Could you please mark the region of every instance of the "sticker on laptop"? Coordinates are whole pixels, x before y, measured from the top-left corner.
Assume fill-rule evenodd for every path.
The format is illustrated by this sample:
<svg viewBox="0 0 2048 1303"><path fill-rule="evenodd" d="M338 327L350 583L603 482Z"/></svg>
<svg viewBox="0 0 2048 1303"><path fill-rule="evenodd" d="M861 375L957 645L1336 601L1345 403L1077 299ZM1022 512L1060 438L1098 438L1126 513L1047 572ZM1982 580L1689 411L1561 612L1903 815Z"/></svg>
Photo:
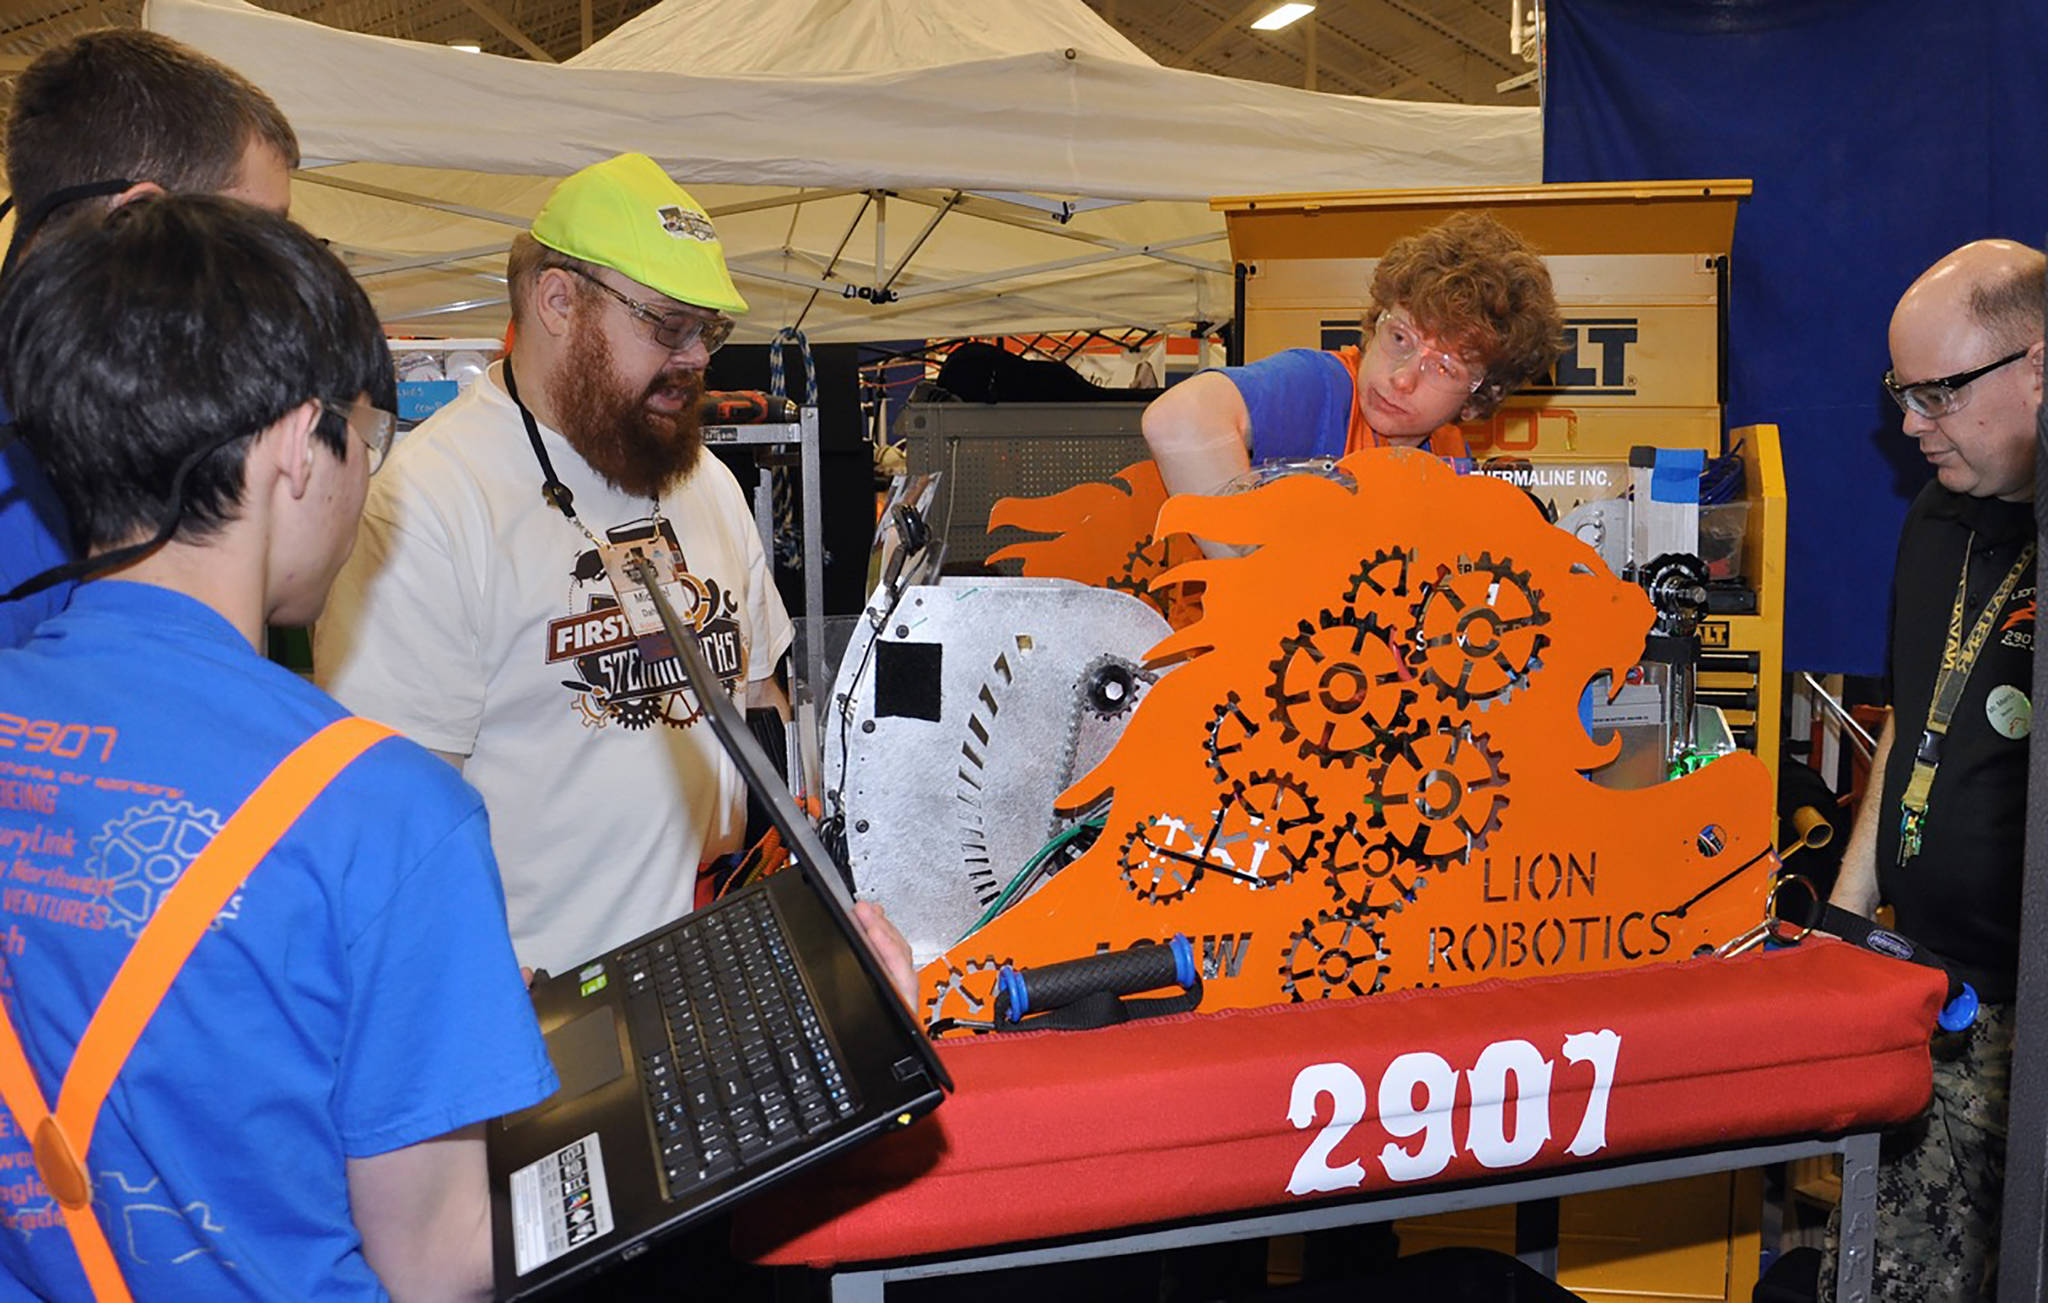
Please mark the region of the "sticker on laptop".
<svg viewBox="0 0 2048 1303"><path fill-rule="evenodd" d="M592 1133L512 1173L510 1180L511 1215L516 1275L525 1274L613 1231L614 1221L597 1133Z"/></svg>

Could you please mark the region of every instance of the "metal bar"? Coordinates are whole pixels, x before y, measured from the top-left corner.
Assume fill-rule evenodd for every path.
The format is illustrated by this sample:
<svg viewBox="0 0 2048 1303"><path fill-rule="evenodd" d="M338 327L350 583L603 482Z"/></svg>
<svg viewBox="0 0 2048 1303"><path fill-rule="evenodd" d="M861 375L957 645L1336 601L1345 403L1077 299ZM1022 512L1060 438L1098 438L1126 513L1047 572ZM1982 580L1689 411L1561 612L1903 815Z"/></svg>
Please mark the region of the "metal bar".
<svg viewBox="0 0 2048 1303"><path fill-rule="evenodd" d="M483 0L461 0L464 5L483 19L498 32L536 60L551 64L556 62L553 56L529 38L523 31L501 15Z"/></svg>
<svg viewBox="0 0 2048 1303"><path fill-rule="evenodd" d="M1272 7L1273 0L1254 0L1242 8L1228 20L1219 24L1193 46L1179 61L1178 66L1192 69L1195 61L1219 44L1237 33L1237 27Z"/></svg>
<svg viewBox="0 0 2048 1303"><path fill-rule="evenodd" d="M957 205L962 192L955 190L947 204L934 210L924 227L915 238L886 280L882 282L881 288L889 289L901 275L943 218Z"/></svg>
<svg viewBox="0 0 2048 1303"><path fill-rule="evenodd" d="M1842 1146L1842 1197L1837 1272L1837 1303L1870 1303L1872 1288L1879 1142L1876 1133L1849 1137Z"/></svg>
<svg viewBox="0 0 2048 1303"><path fill-rule="evenodd" d="M1152 256L1155 252L1213 242L1223 237L1213 234L1203 233L1151 244L1118 247L1076 257L993 271L947 281L931 282L916 285L898 294L899 299L925 297L1062 270L1144 256ZM1228 268L1220 265L1212 269L1219 275L1228 274Z"/></svg>
<svg viewBox="0 0 2048 1303"><path fill-rule="evenodd" d="M836 266L838 260L857 228L859 222L875 198L877 192L869 190L866 199L849 224L825 271L825 275L829 277ZM822 289L816 289L803 306L791 328L799 329Z"/></svg>
<svg viewBox="0 0 2048 1303"><path fill-rule="evenodd" d="M883 282L887 263L886 254L886 193L880 193L875 200L875 219L874 223L875 251L873 275L870 283L871 287L879 289Z"/></svg>
<svg viewBox="0 0 2048 1303"><path fill-rule="evenodd" d="M793 195L774 196L728 204L706 209L707 214L714 219L726 216L785 207L799 207L809 202L867 193L861 186L832 189L801 190Z"/></svg>
<svg viewBox="0 0 2048 1303"><path fill-rule="evenodd" d="M735 276L788 285L820 293L841 294L846 282L829 282L815 277L809 278L776 270L750 267L739 259L728 260L728 270Z"/></svg>
<svg viewBox="0 0 2048 1303"><path fill-rule="evenodd" d="M1131 247L1111 237L1079 231L1063 226L1034 221L977 204L971 191L952 201L960 212L980 219L1102 248ZM1220 275L1229 275L1229 267L1169 252L1154 252L1148 256ZM912 190L898 190L893 192L897 197L930 206L940 206L949 200L932 192ZM1219 228L1210 238L1219 242L1227 238L1227 233Z"/></svg>
<svg viewBox="0 0 2048 1303"><path fill-rule="evenodd" d="M1648 1184L1835 1153L1874 1169L1878 1142L1875 1132L1832 1139L1782 1142L1619 1163L1606 1167L1365 1199L1320 1203L1280 1212L1230 1216L1153 1230L1114 1232L1037 1247L924 1259L832 1274L832 1303L869 1303L882 1298L886 1283L967 1274L1313 1231ZM1862 1256L1869 1256L1869 1222L1855 1229ZM1847 1244L1852 1230L1845 1220L1843 1238Z"/></svg>
<svg viewBox="0 0 2048 1303"><path fill-rule="evenodd" d="M814 703L828 698L833 685L824 678L825 652L824 553L822 534L822 500L819 427L819 409L814 405L801 408L802 445L800 449L805 613L809 635L806 640L808 674Z"/></svg>
<svg viewBox="0 0 2048 1303"><path fill-rule="evenodd" d="M531 226L532 216L521 216L432 199L402 191L329 174L321 170L301 170L293 174L295 180L412 205L432 210L511 226L524 230Z"/></svg>
<svg viewBox="0 0 2048 1303"><path fill-rule="evenodd" d="M580 0L579 29L580 42L579 49L588 49L594 41L593 0Z"/></svg>
<svg viewBox="0 0 2048 1303"><path fill-rule="evenodd" d="M505 256L508 246L503 241L444 253L424 255L363 267L350 268L351 274L359 280L425 267L438 266L486 256Z"/></svg>
<svg viewBox="0 0 2048 1303"><path fill-rule="evenodd" d="M508 302L508 297L503 295L489 297L455 301L423 309L396 314L381 319L388 322L398 322L415 320L477 309L501 306Z"/></svg>
<svg viewBox="0 0 2048 1303"><path fill-rule="evenodd" d="M1846 708L1835 699L1811 672L1801 671L1801 677L1816 696L1846 729L1850 730L1860 745L1861 752L1866 759L1873 758L1877 743Z"/></svg>

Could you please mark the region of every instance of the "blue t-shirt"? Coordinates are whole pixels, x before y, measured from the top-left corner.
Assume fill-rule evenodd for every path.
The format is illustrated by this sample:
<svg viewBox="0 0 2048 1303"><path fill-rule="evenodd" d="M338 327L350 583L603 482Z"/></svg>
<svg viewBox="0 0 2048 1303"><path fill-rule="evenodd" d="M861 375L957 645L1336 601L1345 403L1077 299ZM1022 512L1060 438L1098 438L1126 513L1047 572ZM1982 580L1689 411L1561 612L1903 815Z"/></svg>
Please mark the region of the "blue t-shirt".
<svg viewBox="0 0 2048 1303"><path fill-rule="evenodd" d="M1347 442L1355 391L1352 373L1334 353L1299 348L1282 351L1247 365L1220 369L1242 394L1250 417L1251 457L1254 464L1272 460L1343 456Z"/></svg>
<svg viewBox="0 0 2048 1303"><path fill-rule="evenodd" d="M71 560L68 520L49 480L24 443L9 431L0 434L0 595L49 568ZM0 602L0 648L21 646L40 622L66 606L75 585L70 580L13 602ZM0 401L0 427L5 427L12 417L4 401Z"/></svg>
<svg viewBox="0 0 2048 1303"><path fill-rule="evenodd" d="M556 1085L509 942L482 801L453 768L407 740L380 741L333 780L250 876L199 943L114 1084L86 1155L97 1214L133 1293L142 1299L382 1299L351 1219L344 1160L399 1149L537 1102ZM52 1100L84 1024L164 892L264 776L299 742L346 712L312 684L261 657L217 612L171 590L105 579L87 584L21 648L0 653L0 985L47 1100ZM72 1245L10 1116L0 1109L0 1298L88 1296Z"/></svg>

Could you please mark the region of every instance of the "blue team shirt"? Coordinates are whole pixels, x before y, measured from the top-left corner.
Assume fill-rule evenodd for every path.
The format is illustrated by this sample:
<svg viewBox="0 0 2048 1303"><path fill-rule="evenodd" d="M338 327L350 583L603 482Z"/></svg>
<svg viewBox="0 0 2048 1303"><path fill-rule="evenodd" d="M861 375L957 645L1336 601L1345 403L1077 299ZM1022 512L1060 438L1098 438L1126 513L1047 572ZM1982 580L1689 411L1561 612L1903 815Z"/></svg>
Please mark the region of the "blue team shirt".
<svg viewBox="0 0 2048 1303"><path fill-rule="evenodd" d="M0 440L0 548L0 595L47 569L71 560L68 520L49 480L23 442L7 431ZM75 584L68 581L14 602L0 602L0 648L21 646L40 622L67 605ZM11 423L11 414L4 400L0 400L0 428Z"/></svg>
<svg viewBox="0 0 2048 1303"><path fill-rule="evenodd" d="M1295 460L1313 457L1340 457L1345 453L1356 386L1349 370L1335 354L1309 349L1288 349L1248 365L1220 369L1242 394L1250 417L1251 457L1254 464L1277 459Z"/></svg>
<svg viewBox="0 0 2048 1303"><path fill-rule="evenodd" d="M97 1215L138 1298L381 1299L350 1215L344 1160L398 1149L537 1102L556 1085L510 946L482 801L453 768L402 738L376 743L313 801L204 935L114 1085L87 1154ZM260 780L301 740L345 713L328 695L258 654L212 609L165 589L102 579L88 584L22 648L0 654L0 987L49 1100L88 1017L164 891ZM11 1118L0 1109L0 1298L88 1296L70 1241Z"/></svg>

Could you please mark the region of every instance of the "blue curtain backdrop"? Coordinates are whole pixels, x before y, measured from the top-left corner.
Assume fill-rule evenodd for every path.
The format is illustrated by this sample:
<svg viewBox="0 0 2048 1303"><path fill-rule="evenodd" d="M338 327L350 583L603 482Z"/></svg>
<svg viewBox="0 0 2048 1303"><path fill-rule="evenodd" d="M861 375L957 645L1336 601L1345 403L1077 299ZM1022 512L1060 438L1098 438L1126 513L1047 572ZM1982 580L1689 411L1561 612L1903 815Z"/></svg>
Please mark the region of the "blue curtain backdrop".
<svg viewBox="0 0 2048 1303"><path fill-rule="evenodd" d="M1911 497L1931 475L1878 382L1889 365L1885 329L1899 293L1934 259L1967 240L1996 234L2040 246L2048 232L2048 5L2036 0L1549 0L1544 177L1553 182L1749 177L1755 190L1736 218L1730 300L1728 425L1775 421L1782 429L1789 499L1786 665L1791 668L1875 674L1884 664L1888 595L1898 528Z"/></svg>

